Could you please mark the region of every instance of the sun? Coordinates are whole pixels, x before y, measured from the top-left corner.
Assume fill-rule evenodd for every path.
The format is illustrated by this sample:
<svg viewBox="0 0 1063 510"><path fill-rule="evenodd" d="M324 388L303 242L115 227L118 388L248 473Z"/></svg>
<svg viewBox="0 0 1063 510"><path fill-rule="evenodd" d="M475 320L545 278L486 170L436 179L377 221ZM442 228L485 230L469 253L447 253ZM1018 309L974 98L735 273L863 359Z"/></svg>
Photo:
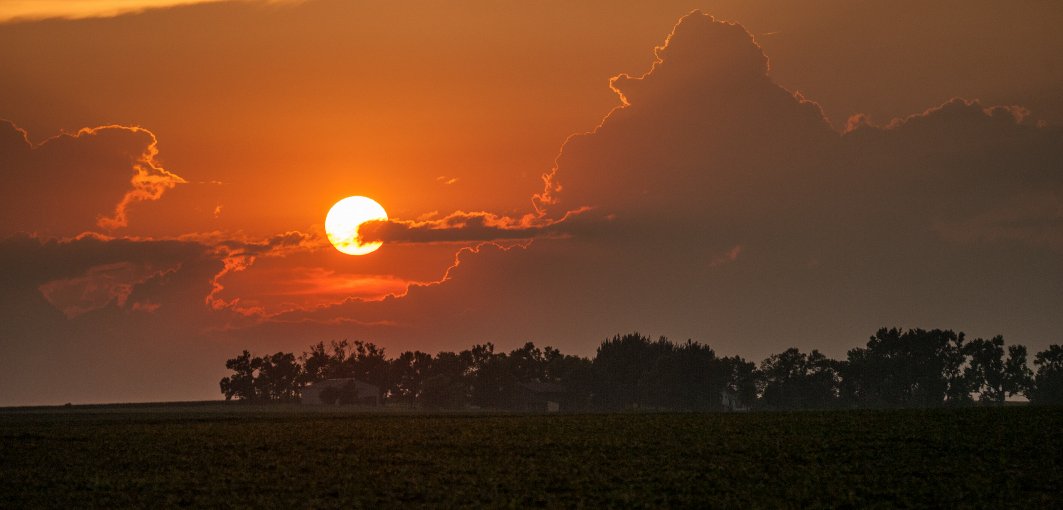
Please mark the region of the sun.
<svg viewBox="0 0 1063 510"><path fill-rule="evenodd" d="M382 206L372 199L362 196L350 196L339 201L333 205L327 214L325 221L325 229L328 239L336 249L343 253L351 255L365 255L375 251L382 246L382 242L363 243L358 236L358 229L360 225L368 221L379 220L387 220L388 216Z"/></svg>

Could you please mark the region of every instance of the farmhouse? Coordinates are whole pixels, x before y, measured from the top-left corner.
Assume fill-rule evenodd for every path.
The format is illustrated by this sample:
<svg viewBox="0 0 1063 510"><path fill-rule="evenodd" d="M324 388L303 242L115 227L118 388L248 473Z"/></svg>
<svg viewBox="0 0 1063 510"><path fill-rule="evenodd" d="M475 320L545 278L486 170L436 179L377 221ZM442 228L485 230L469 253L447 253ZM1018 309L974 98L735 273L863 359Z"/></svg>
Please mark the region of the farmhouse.
<svg viewBox="0 0 1063 510"><path fill-rule="evenodd" d="M380 405L380 390L378 386L351 378L339 378L337 379L328 379L315 382L303 388L301 402L304 404L317 405L355 404L362 405Z"/></svg>
<svg viewBox="0 0 1063 510"><path fill-rule="evenodd" d="M520 383L516 385L513 403L516 409L526 411L533 411L558 412L566 396L566 389L562 386L557 384L534 381Z"/></svg>

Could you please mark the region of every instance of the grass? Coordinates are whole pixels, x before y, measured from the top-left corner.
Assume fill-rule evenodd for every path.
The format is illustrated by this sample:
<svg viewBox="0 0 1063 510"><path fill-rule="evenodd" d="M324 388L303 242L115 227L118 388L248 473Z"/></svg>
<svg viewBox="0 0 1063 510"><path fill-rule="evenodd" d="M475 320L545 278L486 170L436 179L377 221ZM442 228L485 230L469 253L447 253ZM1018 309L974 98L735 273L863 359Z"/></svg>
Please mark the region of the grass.
<svg viewBox="0 0 1063 510"><path fill-rule="evenodd" d="M473 506L694 507L1058 507L1063 505L1063 409L1023 407L912 411L854 411L734 414L600 414L570 415L438 414L307 410L297 407L186 404L160 407L131 406L0 411L0 507L123 507L127 506L318 507Z"/></svg>

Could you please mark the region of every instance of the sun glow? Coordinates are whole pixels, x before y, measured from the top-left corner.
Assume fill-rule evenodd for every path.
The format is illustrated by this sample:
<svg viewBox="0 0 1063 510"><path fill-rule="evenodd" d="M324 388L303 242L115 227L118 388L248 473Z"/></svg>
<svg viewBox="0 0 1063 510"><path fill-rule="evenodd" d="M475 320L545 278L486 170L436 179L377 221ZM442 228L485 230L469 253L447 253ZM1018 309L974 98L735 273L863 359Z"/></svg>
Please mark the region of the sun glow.
<svg viewBox="0 0 1063 510"><path fill-rule="evenodd" d="M382 246L382 242L363 243L358 236L358 228L365 222L377 220L388 220L387 214L381 205L372 199L362 196L350 196L339 201L330 208L325 220L325 230L329 240L336 249L343 253L351 255L365 255L375 251Z"/></svg>

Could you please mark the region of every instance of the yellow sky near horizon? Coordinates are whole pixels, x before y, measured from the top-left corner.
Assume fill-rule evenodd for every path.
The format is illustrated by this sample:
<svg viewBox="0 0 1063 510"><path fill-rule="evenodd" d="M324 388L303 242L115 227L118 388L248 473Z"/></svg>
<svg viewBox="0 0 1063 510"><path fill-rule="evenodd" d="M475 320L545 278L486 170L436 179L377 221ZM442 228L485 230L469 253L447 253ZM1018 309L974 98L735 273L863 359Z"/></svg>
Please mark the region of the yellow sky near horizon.
<svg viewBox="0 0 1063 510"><path fill-rule="evenodd" d="M224 0L2 0L0 4L0 22L14 20L27 20L47 18L71 18L106 17L152 9L203 3L216 3ZM236 0L247 2L274 3L295 3L302 0Z"/></svg>

